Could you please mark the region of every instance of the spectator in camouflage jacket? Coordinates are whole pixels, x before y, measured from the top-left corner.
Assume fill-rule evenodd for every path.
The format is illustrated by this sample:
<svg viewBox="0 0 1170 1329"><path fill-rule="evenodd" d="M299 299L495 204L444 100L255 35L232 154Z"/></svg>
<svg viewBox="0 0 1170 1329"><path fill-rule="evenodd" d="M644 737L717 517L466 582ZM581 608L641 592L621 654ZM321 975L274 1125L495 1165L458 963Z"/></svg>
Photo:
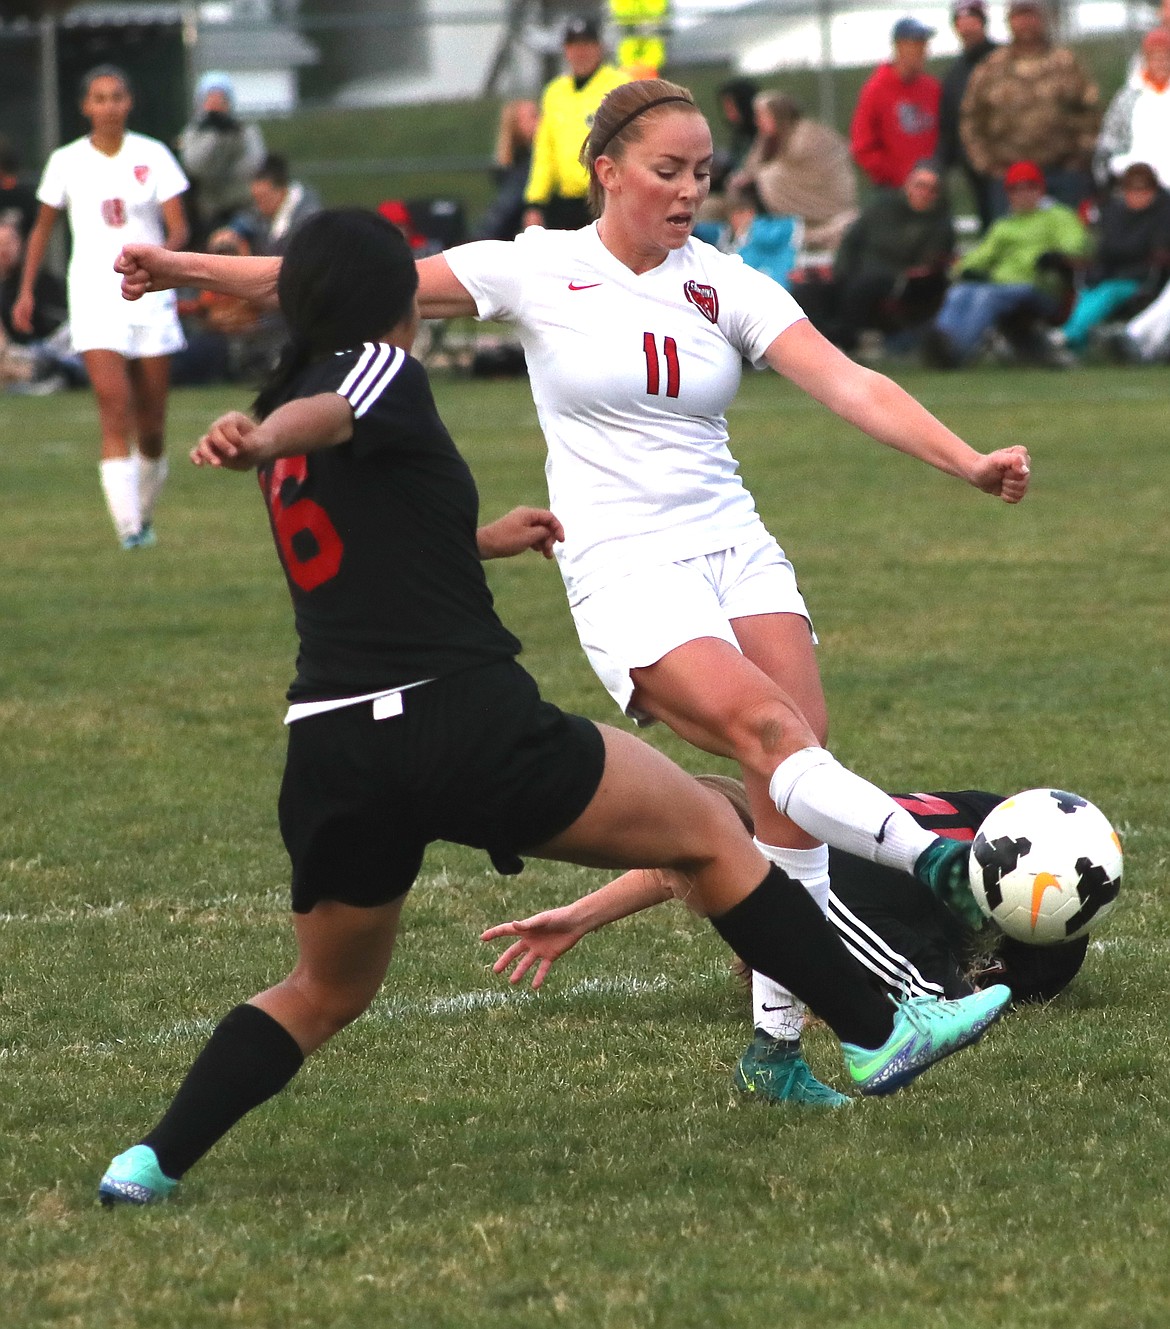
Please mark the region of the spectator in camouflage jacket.
<svg viewBox="0 0 1170 1329"><path fill-rule="evenodd" d="M1093 187L1090 167L1100 124L1099 89L1073 51L1050 44L1047 17L1040 0L1011 0L1007 14L1012 41L989 54L971 74L960 111L960 134L966 155L975 170L990 178L994 211L998 217L1007 213L1007 197L1002 185L1003 172L1015 161L1031 159L1043 167L1050 196L1075 209L1091 195Z"/></svg>

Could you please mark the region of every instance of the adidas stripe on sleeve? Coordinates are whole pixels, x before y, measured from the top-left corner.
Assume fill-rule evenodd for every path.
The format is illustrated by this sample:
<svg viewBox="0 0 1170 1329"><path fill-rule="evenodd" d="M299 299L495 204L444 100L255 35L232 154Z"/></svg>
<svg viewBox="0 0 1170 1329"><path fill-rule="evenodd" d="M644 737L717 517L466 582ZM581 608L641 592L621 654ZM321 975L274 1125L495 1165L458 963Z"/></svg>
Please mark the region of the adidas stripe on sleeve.
<svg viewBox="0 0 1170 1329"><path fill-rule="evenodd" d="M401 369L407 358L405 351L400 348L383 343L365 343L357 362L336 391L351 405L355 418L361 418L379 398Z"/></svg>

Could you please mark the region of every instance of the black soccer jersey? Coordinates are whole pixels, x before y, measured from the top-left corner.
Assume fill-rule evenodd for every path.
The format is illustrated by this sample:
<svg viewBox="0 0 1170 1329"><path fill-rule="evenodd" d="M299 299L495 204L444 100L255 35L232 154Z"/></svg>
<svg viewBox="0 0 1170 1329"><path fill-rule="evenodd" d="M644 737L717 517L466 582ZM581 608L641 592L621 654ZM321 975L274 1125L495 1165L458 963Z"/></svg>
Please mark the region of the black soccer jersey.
<svg viewBox="0 0 1170 1329"><path fill-rule="evenodd" d="M353 696L446 675L468 667L516 656L521 644L498 620L477 549L478 494L472 475L440 419L423 366L399 348L382 343L369 343L313 363L297 380L286 401L336 391L348 401L354 413L354 436L344 444L278 460L260 470L259 479L293 601L300 648L289 700L304 701Z"/></svg>

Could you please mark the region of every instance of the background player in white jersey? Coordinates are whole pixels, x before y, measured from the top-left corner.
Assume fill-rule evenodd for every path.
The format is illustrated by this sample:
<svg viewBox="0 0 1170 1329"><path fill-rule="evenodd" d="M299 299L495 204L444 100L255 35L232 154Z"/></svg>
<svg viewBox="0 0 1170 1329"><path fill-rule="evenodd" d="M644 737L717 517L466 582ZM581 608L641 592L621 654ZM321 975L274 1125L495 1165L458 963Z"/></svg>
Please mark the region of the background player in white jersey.
<svg viewBox="0 0 1170 1329"><path fill-rule="evenodd" d="M514 321L525 349L533 393L548 446L549 501L567 532L557 554L579 634L593 666L619 705L638 720L660 720L698 747L740 762L762 852L805 886L824 908L829 883L825 842L918 877L971 911L964 853L923 827L880 790L843 768L825 749L827 718L807 611L789 562L762 524L729 449L724 414L737 389L743 359L770 366L872 437L1014 504L1028 488L1028 455L1022 445L982 454L971 448L890 380L850 360L817 333L782 286L690 236L709 185L712 145L709 127L686 89L658 79L621 85L602 101L584 150L598 222L574 233L531 229L512 242L486 241L453 248L420 263L420 303L424 317L478 316ZM271 297L278 269L272 261L218 258L129 247L119 261L127 296L186 282L256 298ZM796 1052L793 1101L838 1106L845 1100L817 1082ZM761 984L758 1006L785 1007L786 1033L800 1031L800 1008L788 995Z"/></svg>
<svg viewBox="0 0 1170 1329"><path fill-rule="evenodd" d="M62 212L67 212L73 242L68 275L69 319L73 348L82 355L97 398L101 431L101 483L118 537L126 550L155 543L152 519L155 502L165 480L164 430L169 378L169 355L185 346L172 292L152 294L133 305L121 300L114 261L125 242L146 242L178 249L187 241L187 229L181 198L188 181L171 153L161 142L125 129L133 101L125 73L105 64L87 72L81 83L81 107L92 132L52 152L37 190L40 210L28 243L21 290L12 314L15 326L32 325L34 284L54 225Z"/></svg>

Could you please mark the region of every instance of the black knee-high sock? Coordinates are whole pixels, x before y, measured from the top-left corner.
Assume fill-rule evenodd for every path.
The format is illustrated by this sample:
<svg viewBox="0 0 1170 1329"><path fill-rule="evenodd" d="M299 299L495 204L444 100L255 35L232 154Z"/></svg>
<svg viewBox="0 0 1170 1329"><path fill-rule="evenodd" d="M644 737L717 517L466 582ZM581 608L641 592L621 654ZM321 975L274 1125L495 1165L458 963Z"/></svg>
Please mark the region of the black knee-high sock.
<svg viewBox="0 0 1170 1329"><path fill-rule="evenodd" d="M840 1040L871 1048L880 1046L891 1034L894 1010L888 1000L878 993L806 890L774 865L757 888L740 902L711 922L737 955L749 965L790 990L826 1021Z"/></svg>
<svg viewBox="0 0 1170 1329"><path fill-rule="evenodd" d="M243 1116L283 1089L302 1066L304 1057L298 1044L279 1022L258 1007L244 1003L232 1009L220 1022L189 1070L165 1115L141 1142L154 1149L163 1174L177 1180Z"/></svg>

